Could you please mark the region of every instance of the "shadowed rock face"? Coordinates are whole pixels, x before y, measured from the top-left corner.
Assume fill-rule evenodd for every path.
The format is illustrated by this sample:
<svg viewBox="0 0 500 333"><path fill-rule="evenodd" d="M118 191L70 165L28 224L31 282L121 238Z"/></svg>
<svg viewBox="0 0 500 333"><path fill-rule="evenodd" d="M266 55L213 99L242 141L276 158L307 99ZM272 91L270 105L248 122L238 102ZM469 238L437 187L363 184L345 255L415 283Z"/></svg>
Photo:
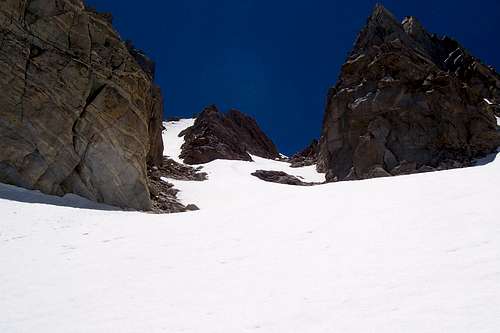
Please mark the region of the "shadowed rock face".
<svg viewBox="0 0 500 333"><path fill-rule="evenodd" d="M262 131L254 119L236 110L231 110L226 114L219 112L215 106L210 106L205 109L197 118L194 125L181 133L185 140L180 157L183 159L186 164L203 164L217 159L240 160L252 161L250 154L265 158L274 159L280 156L274 144Z"/></svg>
<svg viewBox="0 0 500 333"><path fill-rule="evenodd" d="M319 148L318 140L314 139L306 148L299 152L295 154L287 160L292 164L289 166L296 168L308 166L312 165L317 164L317 160Z"/></svg>
<svg viewBox="0 0 500 333"><path fill-rule="evenodd" d="M439 38L426 32L415 18L410 17L399 23L394 16L381 6L377 6L367 24L358 37L351 55L343 66L338 84L329 92L323 126L317 169L327 173L327 181L370 178L469 165L472 159L494 152L500 144L500 136L494 115L500 103L500 77L493 69L482 64L455 41L447 37Z"/></svg>
<svg viewBox="0 0 500 333"><path fill-rule="evenodd" d="M152 73L144 69L150 62L144 55L128 50L110 23L112 17L86 9L81 0L7 0L0 3L0 181L57 195L74 193L96 201L118 206L143 210L151 208L146 172L146 162L153 164L161 163L162 147L161 135L162 101L161 92L152 82Z"/></svg>

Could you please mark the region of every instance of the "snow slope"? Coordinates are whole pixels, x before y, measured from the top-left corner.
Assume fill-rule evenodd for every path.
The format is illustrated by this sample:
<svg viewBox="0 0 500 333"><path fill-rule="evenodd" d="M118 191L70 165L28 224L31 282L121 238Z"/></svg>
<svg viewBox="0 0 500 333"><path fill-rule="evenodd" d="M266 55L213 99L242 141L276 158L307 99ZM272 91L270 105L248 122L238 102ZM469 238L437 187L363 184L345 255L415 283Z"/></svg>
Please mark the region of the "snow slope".
<svg viewBox="0 0 500 333"><path fill-rule="evenodd" d="M203 165L203 172L208 173L209 177L208 181L202 182L180 181L169 179L168 181L174 184L180 191L179 198L186 203L194 203L202 209L214 209L221 211L230 209L239 210L258 206L271 204L287 193L291 195L299 192L303 192L304 188L271 183L266 183L250 174L259 169L283 171L309 182L324 182L324 175L317 172L314 166L299 168L291 168L288 163L265 159L257 156L252 156L254 162L218 160ZM164 154L179 162L183 162L179 157L184 139L178 136L181 131L193 125L195 119L185 119L180 121L164 123L166 130L163 135L165 144Z"/></svg>
<svg viewBox="0 0 500 333"><path fill-rule="evenodd" d="M500 325L500 222L498 211L500 160L472 168L400 177L308 187L294 187L263 182L249 175L253 169L280 169L313 181L322 178L311 168L291 169L284 163L256 158L256 163L236 161L215 161L203 167L211 179L203 183L176 182L184 200L200 205L201 211L161 216L134 212L114 211L76 197L54 198L4 185L0 189L0 332L280 332L497 332ZM191 121L167 123L165 153L178 157L182 140L174 136Z"/></svg>
<svg viewBox="0 0 500 333"><path fill-rule="evenodd" d="M179 135L183 130L190 127L194 125L195 119L181 119L180 121L164 122L164 126L167 130L163 131L164 151L164 156L168 156L177 162L182 162L179 156L181 153L181 147L184 141Z"/></svg>

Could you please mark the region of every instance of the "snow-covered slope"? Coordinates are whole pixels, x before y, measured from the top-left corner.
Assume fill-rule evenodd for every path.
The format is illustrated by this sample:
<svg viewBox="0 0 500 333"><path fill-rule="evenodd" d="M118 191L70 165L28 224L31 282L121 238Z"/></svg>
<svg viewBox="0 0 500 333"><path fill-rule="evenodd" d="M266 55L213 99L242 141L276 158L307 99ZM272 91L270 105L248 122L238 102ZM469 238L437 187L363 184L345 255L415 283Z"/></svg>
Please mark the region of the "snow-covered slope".
<svg viewBox="0 0 500 333"><path fill-rule="evenodd" d="M185 202L194 203L202 209L215 209L222 212L228 209L244 209L257 206L271 204L283 196L304 191L304 188L279 184L267 183L250 175L258 169L282 171L310 182L324 182L324 175L317 172L314 166L299 168L291 168L288 163L252 156L254 162L221 160L217 160L203 165L203 172L207 172L209 177L208 181L202 182L196 182L168 180L181 190L179 198ZM164 154L181 163L179 156L183 140L177 136L184 129L193 125L195 119L187 119L176 122L171 122L163 124L167 129L164 133L164 139L165 145Z"/></svg>
<svg viewBox="0 0 500 333"><path fill-rule="evenodd" d="M177 162L182 162L179 156L181 153L181 147L184 142L183 138L179 136L182 131L194 125L195 119L181 119L180 121L164 122L164 127L167 129L163 131L164 151L164 155L168 156Z"/></svg>
<svg viewBox="0 0 500 333"><path fill-rule="evenodd" d="M284 163L256 158L256 163L236 161L215 161L203 167L210 179L202 183L174 182L182 190L181 198L199 205L203 210L188 213L161 215L116 211L73 197L59 199L3 185L0 191L0 332L307 332L497 332L500 325L500 221L498 210L500 159L478 167L417 175L306 187L297 187L263 182L248 174L255 169L281 170L315 181L322 178L313 168L291 169ZM192 120L167 124L165 153L177 158L182 141L174 135L190 124Z"/></svg>

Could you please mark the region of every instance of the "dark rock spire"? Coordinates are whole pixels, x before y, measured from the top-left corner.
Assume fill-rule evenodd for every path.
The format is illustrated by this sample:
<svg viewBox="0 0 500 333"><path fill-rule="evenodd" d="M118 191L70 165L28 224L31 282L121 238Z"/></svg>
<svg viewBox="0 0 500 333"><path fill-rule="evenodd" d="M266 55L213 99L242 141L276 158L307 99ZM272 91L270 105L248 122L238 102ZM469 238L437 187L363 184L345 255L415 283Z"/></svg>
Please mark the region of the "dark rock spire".
<svg viewBox="0 0 500 333"><path fill-rule="evenodd" d="M381 5L377 5L358 37L352 52L342 69L339 81L329 94L325 114L317 168L327 173L327 180L332 181L377 177L471 165L474 158L495 152L500 143L500 133L497 126L494 111L500 103L500 77L495 71L472 56L454 40L429 34L415 18L409 16L401 23Z"/></svg>

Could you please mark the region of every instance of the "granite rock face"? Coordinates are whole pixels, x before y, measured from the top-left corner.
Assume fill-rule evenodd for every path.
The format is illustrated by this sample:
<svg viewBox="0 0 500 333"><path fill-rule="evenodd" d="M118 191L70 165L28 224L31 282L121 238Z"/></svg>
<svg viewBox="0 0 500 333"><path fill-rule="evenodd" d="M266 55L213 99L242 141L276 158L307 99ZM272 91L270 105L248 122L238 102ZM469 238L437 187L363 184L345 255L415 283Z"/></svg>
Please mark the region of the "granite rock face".
<svg viewBox="0 0 500 333"><path fill-rule="evenodd" d="M279 154L274 144L262 131L254 119L236 110L232 110L225 114L221 112L214 106L209 106L197 117L194 126L187 129L180 134L185 140L180 157L187 164L203 164L218 159L239 160L252 161L250 154L265 158L273 159L279 158Z"/></svg>
<svg viewBox="0 0 500 333"><path fill-rule="evenodd" d="M74 193L92 200L126 208L148 210L152 206L148 188L146 163L154 164L161 163L162 147L161 134L162 102L161 93L153 82L153 74L145 69L150 60L128 48L111 25L111 16L87 9L82 0L5 0L0 3L0 181L56 195ZM142 57L144 63L137 61Z"/></svg>
<svg viewBox="0 0 500 333"><path fill-rule="evenodd" d="M383 7L378 5L360 34L352 52L342 69L339 81L329 92L324 120L318 160L318 170L325 172L328 181L371 178L438 169L468 166L473 159L495 152L500 143L500 136L495 117L500 100L500 77L494 69L483 64L471 55L453 39L446 37L440 38L427 32L415 18L409 16L401 23Z"/></svg>

